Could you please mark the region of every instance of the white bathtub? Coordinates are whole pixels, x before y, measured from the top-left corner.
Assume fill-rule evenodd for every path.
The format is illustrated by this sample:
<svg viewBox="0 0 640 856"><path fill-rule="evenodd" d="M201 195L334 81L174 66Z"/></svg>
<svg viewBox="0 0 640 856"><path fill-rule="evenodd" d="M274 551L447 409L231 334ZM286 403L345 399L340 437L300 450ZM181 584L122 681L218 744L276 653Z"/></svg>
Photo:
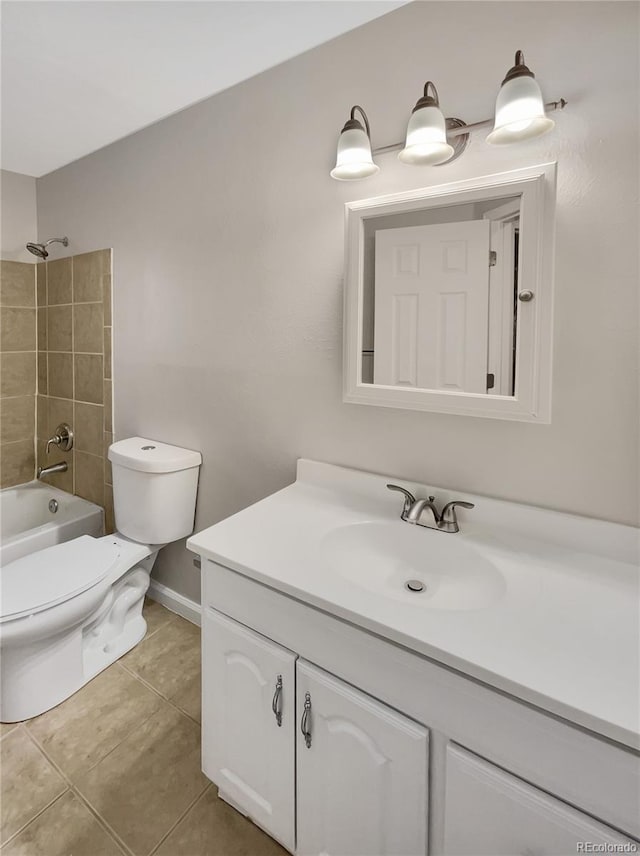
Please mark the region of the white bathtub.
<svg viewBox="0 0 640 856"><path fill-rule="evenodd" d="M98 537L104 534L103 510L97 505L37 481L0 491L0 566L33 552L87 534ZM57 511L51 511L49 507L51 500L57 502Z"/></svg>

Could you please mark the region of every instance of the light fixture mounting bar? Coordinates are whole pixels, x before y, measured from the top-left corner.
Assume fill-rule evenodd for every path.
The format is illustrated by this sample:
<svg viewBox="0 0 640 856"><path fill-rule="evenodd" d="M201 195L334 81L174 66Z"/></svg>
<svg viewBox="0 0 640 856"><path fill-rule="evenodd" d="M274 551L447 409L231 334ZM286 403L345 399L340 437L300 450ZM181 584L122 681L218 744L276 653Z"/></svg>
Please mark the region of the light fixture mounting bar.
<svg viewBox="0 0 640 856"><path fill-rule="evenodd" d="M465 125L447 129L447 138L453 138L458 137L483 128L492 127L494 123L494 119L488 119ZM380 154L403 149L405 145L404 141L396 143L376 147L372 149L372 154ZM546 111L552 112L564 109L568 102L563 98L558 99L560 100L547 102L544 106Z"/></svg>

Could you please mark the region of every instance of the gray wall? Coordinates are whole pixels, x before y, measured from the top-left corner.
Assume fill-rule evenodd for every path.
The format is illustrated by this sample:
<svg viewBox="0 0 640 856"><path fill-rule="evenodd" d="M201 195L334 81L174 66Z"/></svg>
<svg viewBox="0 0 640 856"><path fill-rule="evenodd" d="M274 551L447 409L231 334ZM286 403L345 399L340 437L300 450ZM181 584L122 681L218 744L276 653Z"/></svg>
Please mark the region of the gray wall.
<svg viewBox="0 0 640 856"><path fill-rule="evenodd" d="M37 181L40 236L68 233L73 253L104 246L114 247L115 429L117 437L138 434L202 450L204 456L196 527L204 528L294 480L296 457L303 456L623 522L637 519L637 303L638 5L633 3L421 2L403 8ZM543 426L342 404L341 400L343 204L347 201L550 161L559 161L553 422ZM491 115L498 85L520 47L548 98L569 98L553 134L512 148L489 147L479 133L461 160L441 168L407 168L392 153L379 158L381 173L365 182L339 184L328 177L338 133L353 103L362 103L370 114L375 144L398 141L426 77L435 79L445 111L471 122ZM199 578L181 544L163 550L155 574L160 581L197 599Z"/></svg>
<svg viewBox="0 0 640 856"><path fill-rule="evenodd" d="M36 240L37 225L36 202L36 178L4 170L0 170L0 258L7 260L35 263L37 259L26 248L25 244Z"/></svg>

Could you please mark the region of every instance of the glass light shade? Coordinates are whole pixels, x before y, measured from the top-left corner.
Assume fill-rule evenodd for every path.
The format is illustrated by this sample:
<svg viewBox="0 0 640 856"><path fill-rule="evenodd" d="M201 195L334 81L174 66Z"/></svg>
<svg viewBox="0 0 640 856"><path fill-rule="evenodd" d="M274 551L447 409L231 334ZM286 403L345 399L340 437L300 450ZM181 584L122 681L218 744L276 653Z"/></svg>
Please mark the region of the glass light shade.
<svg viewBox="0 0 640 856"><path fill-rule="evenodd" d="M494 129L487 137L487 142L491 144L502 145L529 139L542 135L552 129L555 123L545 115L544 105L540 88L533 77L522 75L509 80L503 84L497 96Z"/></svg>
<svg viewBox="0 0 640 856"><path fill-rule="evenodd" d="M372 160L371 146L369 137L363 128L353 128L342 131L338 143L336 165L330 174L332 178L339 180L354 180L370 176L378 172L379 168Z"/></svg>
<svg viewBox="0 0 640 856"><path fill-rule="evenodd" d="M405 148L399 152L398 157L404 163L421 165L433 165L442 163L452 157L455 149L447 142L445 120L441 110L436 106L425 106L413 112L409 120L406 137Z"/></svg>

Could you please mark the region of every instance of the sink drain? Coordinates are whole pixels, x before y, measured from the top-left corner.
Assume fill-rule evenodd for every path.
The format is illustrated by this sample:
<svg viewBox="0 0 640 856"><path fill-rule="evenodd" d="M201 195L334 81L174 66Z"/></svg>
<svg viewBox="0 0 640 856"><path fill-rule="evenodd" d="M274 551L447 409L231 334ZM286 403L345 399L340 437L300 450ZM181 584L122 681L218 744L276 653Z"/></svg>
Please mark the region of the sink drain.
<svg viewBox="0 0 640 856"><path fill-rule="evenodd" d="M412 579L405 582L405 588L409 591L413 593L418 593L423 592L426 588L425 584L418 580Z"/></svg>

